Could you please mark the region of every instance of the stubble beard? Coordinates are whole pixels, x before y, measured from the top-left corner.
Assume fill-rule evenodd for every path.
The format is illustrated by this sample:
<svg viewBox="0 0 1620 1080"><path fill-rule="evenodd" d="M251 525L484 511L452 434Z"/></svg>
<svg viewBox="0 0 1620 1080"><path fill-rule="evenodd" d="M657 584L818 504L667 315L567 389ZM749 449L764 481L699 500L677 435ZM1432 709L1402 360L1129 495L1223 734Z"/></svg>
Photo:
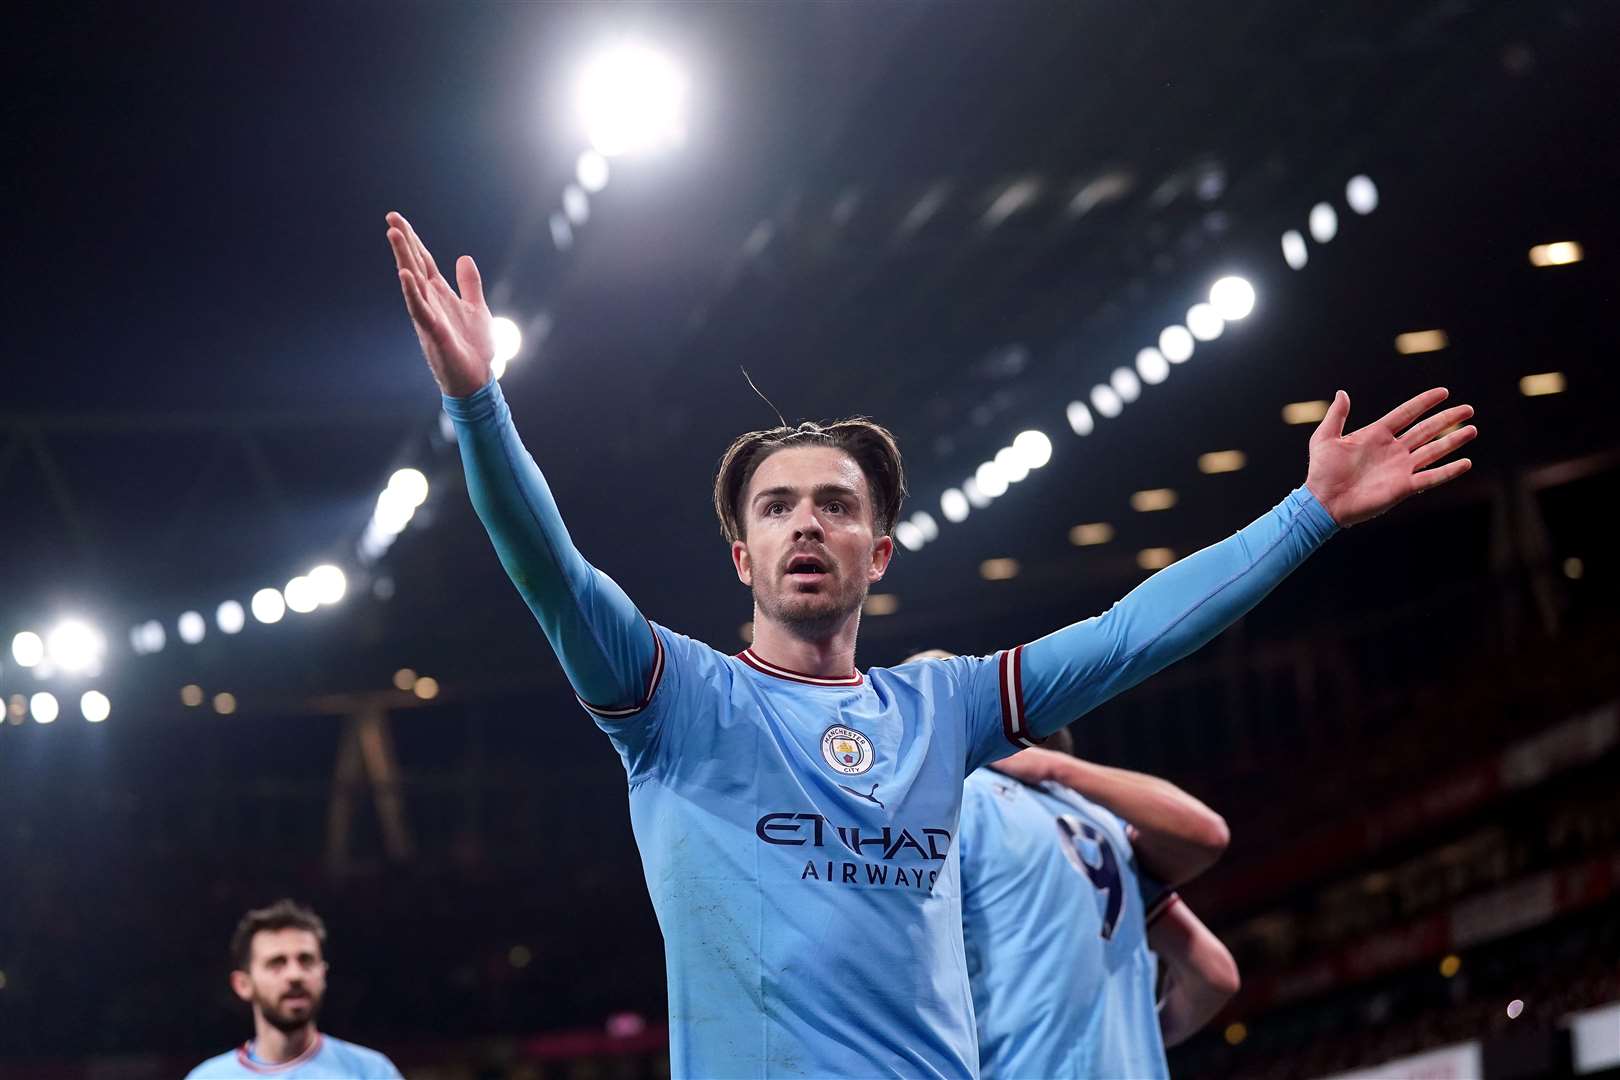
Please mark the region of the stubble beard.
<svg viewBox="0 0 1620 1080"><path fill-rule="evenodd" d="M257 1002L260 1012L268 1023L284 1033L290 1034L314 1023L322 1001L321 997L311 993L308 1005L301 1016L295 1016L283 1011L277 1003L263 1000Z"/></svg>
<svg viewBox="0 0 1620 1080"><path fill-rule="evenodd" d="M754 586L753 593L755 604L760 614L802 640L816 642L825 641L841 629L853 613L859 610L865 598L865 583L857 581L852 591L853 595L828 598L822 595L793 594L785 589L778 594Z"/></svg>

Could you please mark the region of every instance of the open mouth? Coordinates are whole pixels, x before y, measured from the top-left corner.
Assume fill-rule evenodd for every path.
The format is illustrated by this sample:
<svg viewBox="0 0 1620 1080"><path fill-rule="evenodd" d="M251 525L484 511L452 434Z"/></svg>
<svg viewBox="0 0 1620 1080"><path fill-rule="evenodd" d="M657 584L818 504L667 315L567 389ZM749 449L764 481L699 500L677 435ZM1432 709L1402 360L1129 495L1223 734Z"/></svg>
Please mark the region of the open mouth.
<svg viewBox="0 0 1620 1080"><path fill-rule="evenodd" d="M812 581L817 580L828 573L826 565L820 560L813 556L805 555L798 555L789 560L786 570L787 577L801 581Z"/></svg>

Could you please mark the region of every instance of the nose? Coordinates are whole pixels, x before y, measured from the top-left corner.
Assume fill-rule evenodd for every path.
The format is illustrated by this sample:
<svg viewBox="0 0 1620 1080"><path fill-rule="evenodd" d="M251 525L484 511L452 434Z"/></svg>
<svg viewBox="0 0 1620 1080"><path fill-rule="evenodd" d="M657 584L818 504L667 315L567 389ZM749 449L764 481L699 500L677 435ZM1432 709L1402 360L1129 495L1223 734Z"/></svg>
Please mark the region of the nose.
<svg viewBox="0 0 1620 1080"><path fill-rule="evenodd" d="M810 500L804 500L795 508L792 523L794 541L807 540L823 541L824 531L821 523L815 512L814 503Z"/></svg>

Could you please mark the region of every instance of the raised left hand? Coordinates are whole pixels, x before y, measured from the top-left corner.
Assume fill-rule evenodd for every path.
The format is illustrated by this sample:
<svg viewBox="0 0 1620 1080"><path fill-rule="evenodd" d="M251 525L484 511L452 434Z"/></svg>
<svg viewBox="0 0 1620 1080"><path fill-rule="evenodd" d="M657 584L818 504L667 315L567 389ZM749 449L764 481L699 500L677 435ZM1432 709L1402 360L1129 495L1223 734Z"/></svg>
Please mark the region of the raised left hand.
<svg viewBox="0 0 1620 1080"><path fill-rule="evenodd" d="M1379 515L1413 495L1445 483L1468 471L1472 462L1465 457L1436 467L1436 463L1475 438L1478 429L1473 424L1449 430L1473 416L1473 406L1457 405L1420 421L1422 416L1450 396L1446 388L1436 388L1412 398L1372 424L1344 435L1344 426L1351 406L1348 394L1340 390L1310 440L1306 486L1341 527L1347 527Z"/></svg>

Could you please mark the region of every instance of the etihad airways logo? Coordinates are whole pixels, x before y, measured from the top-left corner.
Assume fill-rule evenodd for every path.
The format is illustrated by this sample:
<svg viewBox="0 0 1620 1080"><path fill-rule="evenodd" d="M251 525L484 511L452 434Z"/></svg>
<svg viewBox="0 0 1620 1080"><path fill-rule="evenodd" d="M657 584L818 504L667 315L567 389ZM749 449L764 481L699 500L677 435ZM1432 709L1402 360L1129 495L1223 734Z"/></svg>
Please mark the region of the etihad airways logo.
<svg viewBox="0 0 1620 1080"><path fill-rule="evenodd" d="M820 849L841 848L861 862L840 858L808 858L800 879L858 885L932 888L939 874L938 867L908 866L905 862L943 863L948 857L953 834L945 828L884 825L880 830L833 823L821 814L788 811L765 814L756 823L756 836L770 845Z"/></svg>

